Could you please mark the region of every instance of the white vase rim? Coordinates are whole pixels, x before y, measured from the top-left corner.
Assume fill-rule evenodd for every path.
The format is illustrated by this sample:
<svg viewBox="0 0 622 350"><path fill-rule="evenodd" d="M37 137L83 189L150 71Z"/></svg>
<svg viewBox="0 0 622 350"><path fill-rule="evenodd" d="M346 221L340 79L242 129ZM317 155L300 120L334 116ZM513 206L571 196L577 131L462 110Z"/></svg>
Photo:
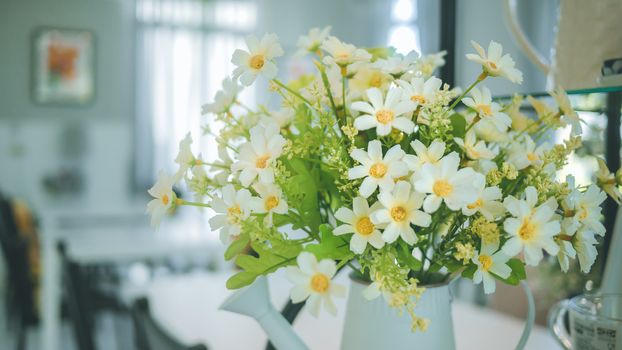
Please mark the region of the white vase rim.
<svg viewBox="0 0 622 350"><path fill-rule="evenodd" d="M457 277L453 278L450 277L447 281L423 285L418 286L424 288L428 289L433 288L438 288L448 286L457 279ZM364 285L368 285L372 283L371 282L361 279L363 278L358 277L356 272L352 270L348 275L351 281L352 281L356 283Z"/></svg>

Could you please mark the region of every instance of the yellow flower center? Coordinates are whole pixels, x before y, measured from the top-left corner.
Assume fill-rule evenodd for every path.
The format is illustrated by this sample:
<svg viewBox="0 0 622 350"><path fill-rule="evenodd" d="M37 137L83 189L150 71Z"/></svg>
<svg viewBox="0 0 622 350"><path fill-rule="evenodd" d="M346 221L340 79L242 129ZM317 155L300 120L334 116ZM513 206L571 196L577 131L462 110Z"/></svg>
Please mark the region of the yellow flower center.
<svg viewBox="0 0 622 350"><path fill-rule="evenodd" d="M265 155L256 159L256 160L255 164L257 168L262 169L266 168L267 167L267 163L270 158L270 156L269 155Z"/></svg>
<svg viewBox="0 0 622 350"><path fill-rule="evenodd" d="M538 155L532 152L528 153L527 152L526 158L527 156L527 159L531 162L535 161L539 159Z"/></svg>
<svg viewBox="0 0 622 350"><path fill-rule="evenodd" d="M380 72L374 72L370 78L368 83L370 87L374 87L379 88L382 86L383 78Z"/></svg>
<svg viewBox="0 0 622 350"><path fill-rule="evenodd" d="M530 222L530 220L529 219L525 219L519 229L518 233L519 237L523 240L528 241L534 238L536 232L536 228L534 224Z"/></svg>
<svg viewBox="0 0 622 350"><path fill-rule="evenodd" d="M491 106L486 104L480 104L476 106L476 110L478 111L480 115L486 116L490 116L493 114Z"/></svg>
<svg viewBox="0 0 622 350"><path fill-rule="evenodd" d="M241 213L241 209L238 204L228 208L227 211L228 216L234 217L240 215Z"/></svg>
<svg viewBox="0 0 622 350"><path fill-rule="evenodd" d="M312 290L318 293L325 293L328 289L330 284L330 280L325 274L321 273L315 273L311 279L310 286Z"/></svg>
<svg viewBox="0 0 622 350"><path fill-rule="evenodd" d="M250 67L257 70L262 68L263 67L265 63L265 59L263 55L259 54L252 56L249 63Z"/></svg>
<svg viewBox="0 0 622 350"><path fill-rule="evenodd" d="M386 174L388 169L386 165L382 163L376 163L370 167L369 173L372 177L377 178L382 178Z"/></svg>
<svg viewBox="0 0 622 350"><path fill-rule="evenodd" d="M376 118L379 123L386 124L390 123L394 118L394 112L390 110L383 109L376 112Z"/></svg>
<svg viewBox="0 0 622 350"><path fill-rule="evenodd" d="M279 199L275 196L269 196L265 201L265 206L267 210L271 210L276 207L277 207L279 203Z"/></svg>
<svg viewBox="0 0 622 350"><path fill-rule="evenodd" d="M467 205L467 208L470 209L474 209L482 207L483 203L484 202L480 199L479 199L473 203Z"/></svg>
<svg viewBox="0 0 622 350"><path fill-rule="evenodd" d="M587 218L588 214L588 210L584 204L583 203L580 207L579 215L578 216L580 220L583 220Z"/></svg>
<svg viewBox="0 0 622 350"><path fill-rule="evenodd" d="M369 217L362 217L357 221L356 226L358 233L364 236L367 236L373 233L375 227L374 226Z"/></svg>
<svg viewBox="0 0 622 350"><path fill-rule="evenodd" d="M479 256L478 259L481 265L482 270L487 271L489 270L492 265L493 261L494 260L490 257L492 256L482 254L482 255Z"/></svg>
<svg viewBox="0 0 622 350"><path fill-rule="evenodd" d="M165 194L165 195L162 196L161 200L164 205L168 205L169 201L169 196Z"/></svg>
<svg viewBox="0 0 622 350"><path fill-rule="evenodd" d="M486 63L487 67L491 70L493 70L493 71L498 69L498 67L494 62L490 61L486 61Z"/></svg>
<svg viewBox="0 0 622 350"><path fill-rule="evenodd" d="M410 97L411 101L415 102L421 105L424 104L425 104L426 100L424 96L420 95L414 95Z"/></svg>
<svg viewBox="0 0 622 350"><path fill-rule="evenodd" d="M452 193L453 190L453 186L447 181L443 179L436 181L433 186L433 190L434 194L440 197L445 197Z"/></svg>
<svg viewBox="0 0 622 350"><path fill-rule="evenodd" d="M407 215L406 209L401 206L397 206L392 208L391 207L390 214L391 216L394 221L400 222L405 220Z"/></svg>

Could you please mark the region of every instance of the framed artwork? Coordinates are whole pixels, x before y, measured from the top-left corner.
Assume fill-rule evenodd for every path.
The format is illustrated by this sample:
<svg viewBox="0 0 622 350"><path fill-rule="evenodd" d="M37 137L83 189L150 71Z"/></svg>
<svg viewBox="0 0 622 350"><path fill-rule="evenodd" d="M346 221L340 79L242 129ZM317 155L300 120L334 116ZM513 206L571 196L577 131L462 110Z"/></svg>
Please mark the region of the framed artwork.
<svg viewBox="0 0 622 350"><path fill-rule="evenodd" d="M94 98L94 36L92 32L84 30L53 28L40 28L35 32L33 40L33 97L35 102L41 104L88 105Z"/></svg>

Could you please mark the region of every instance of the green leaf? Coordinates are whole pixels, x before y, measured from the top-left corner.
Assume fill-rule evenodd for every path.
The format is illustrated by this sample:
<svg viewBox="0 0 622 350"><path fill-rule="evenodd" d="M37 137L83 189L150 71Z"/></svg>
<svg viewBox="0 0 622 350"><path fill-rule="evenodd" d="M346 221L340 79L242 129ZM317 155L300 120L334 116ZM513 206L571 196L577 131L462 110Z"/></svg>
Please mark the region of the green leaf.
<svg viewBox="0 0 622 350"><path fill-rule="evenodd" d="M454 113L454 114L450 116L450 121L452 126L453 134L454 137L464 138L466 131L466 121L464 117L460 114L458 113Z"/></svg>
<svg viewBox="0 0 622 350"><path fill-rule="evenodd" d="M331 227L326 224L319 225L320 235L320 244L310 244L306 246L304 250L313 253L318 260L325 259L341 260L347 258L351 253L348 240L342 237L334 235Z"/></svg>
<svg viewBox="0 0 622 350"><path fill-rule="evenodd" d="M526 279L525 265L521 260L516 258L512 258L506 263L512 270L512 271L509 277L505 279L499 277L495 275L496 278L503 281L508 284L512 285L516 285L522 280Z"/></svg>
<svg viewBox="0 0 622 350"><path fill-rule="evenodd" d="M290 168L296 175L292 176L291 182L292 184L291 190L296 194L302 195L302 200L298 203L292 203L293 207L298 210L306 224L312 229L310 230L317 232L318 228L321 223L318 198L319 174L319 170L315 167L310 170L307 167L306 162L298 158L293 158L287 162Z"/></svg>
<svg viewBox="0 0 622 350"><path fill-rule="evenodd" d="M225 252L224 255L225 260L230 260L234 257L241 253L248 245L250 241L249 235L247 233L243 233L231 243Z"/></svg>
<svg viewBox="0 0 622 350"><path fill-rule="evenodd" d="M467 267L462 273L462 277L468 278L469 279L473 279L473 276L476 271L477 271L477 267L475 264L471 264L467 266Z"/></svg>
<svg viewBox="0 0 622 350"><path fill-rule="evenodd" d="M421 261L420 261L413 256L411 250L408 245L408 244L400 240L398 244L397 254L399 262L405 265L412 270L416 271L420 269L422 265Z"/></svg>
<svg viewBox="0 0 622 350"><path fill-rule="evenodd" d="M251 243L251 246L258 256L257 257L244 254L238 255L235 261L236 265L244 270L230 277L227 282L227 288L232 289L237 289L250 284L259 276L266 275L286 266L294 264L296 258L302 249L301 245L292 241L277 241L272 243L271 247L264 243L258 242Z"/></svg>

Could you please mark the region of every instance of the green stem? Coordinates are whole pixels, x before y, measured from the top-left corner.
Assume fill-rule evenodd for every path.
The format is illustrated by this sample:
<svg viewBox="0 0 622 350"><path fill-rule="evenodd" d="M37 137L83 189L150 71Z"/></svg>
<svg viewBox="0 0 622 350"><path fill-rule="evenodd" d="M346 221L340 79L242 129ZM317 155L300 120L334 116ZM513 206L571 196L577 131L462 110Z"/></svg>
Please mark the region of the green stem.
<svg viewBox="0 0 622 350"><path fill-rule="evenodd" d="M295 96L308 105L312 108L315 109L313 105L305 98L297 92L290 88L286 85L277 79L272 79L272 81L281 87L286 90L290 93Z"/></svg>
<svg viewBox="0 0 622 350"><path fill-rule="evenodd" d="M480 82L484 80L487 76L486 74L482 73L475 82L472 83L449 107L448 110L452 110L472 89Z"/></svg>
<svg viewBox="0 0 622 350"><path fill-rule="evenodd" d="M342 89L343 107L343 113L344 119L346 118L347 114L346 94L346 76L342 76Z"/></svg>
<svg viewBox="0 0 622 350"><path fill-rule="evenodd" d="M197 202L187 201L182 199L178 199L177 205L184 205L200 207L204 207L209 208L210 206L209 204Z"/></svg>

